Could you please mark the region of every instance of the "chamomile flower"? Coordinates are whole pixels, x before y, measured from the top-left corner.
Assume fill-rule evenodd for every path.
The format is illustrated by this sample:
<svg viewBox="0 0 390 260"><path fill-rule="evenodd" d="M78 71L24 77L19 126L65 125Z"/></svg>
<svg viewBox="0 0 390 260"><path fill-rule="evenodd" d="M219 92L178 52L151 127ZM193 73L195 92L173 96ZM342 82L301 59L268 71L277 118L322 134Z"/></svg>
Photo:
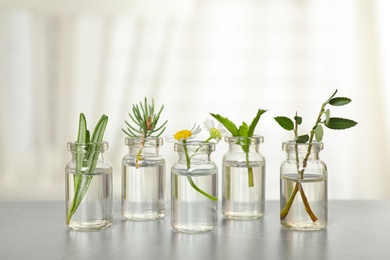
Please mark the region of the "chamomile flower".
<svg viewBox="0 0 390 260"><path fill-rule="evenodd" d="M227 134L227 132L223 127L221 123L220 124L219 122L217 127L215 127L215 124L213 120L207 119L204 123L205 130L206 128L210 135L206 142L212 139L215 139L217 143L221 138Z"/></svg>
<svg viewBox="0 0 390 260"><path fill-rule="evenodd" d="M186 127L186 128L177 132L173 135L168 135L165 137L167 142L180 142L184 140L189 140L195 138L197 134L199 134L201 131L200 125L198 125L195 123L191 126L189 123Z"/></svg>

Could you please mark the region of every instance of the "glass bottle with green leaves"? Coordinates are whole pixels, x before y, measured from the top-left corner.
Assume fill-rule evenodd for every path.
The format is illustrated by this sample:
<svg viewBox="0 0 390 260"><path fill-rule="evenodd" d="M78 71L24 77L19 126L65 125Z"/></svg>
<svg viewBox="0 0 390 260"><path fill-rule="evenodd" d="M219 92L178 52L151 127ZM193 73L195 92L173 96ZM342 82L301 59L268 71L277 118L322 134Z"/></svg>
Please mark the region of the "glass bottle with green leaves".
<svg viewBox="0 0 390 260"><path fill-rule="evenodd" d="M321 106L320 111L314 125L309 134L299 135L299 127L302 123L302 118L296 113L293 120L284 116L279 116L274 118L279 125L286 130L294 132L294 139L283 143L283 150L286 151L286 159L282 164L280 170L280 217L282 226L290 229L303 230L318 230L326 228L327 224L327 210L328 206L327 201L327 168L324 162L320 160L319 153L323 148L323 126L336 130L341 130L350 128L358 124L354 121L346 118L331 117L327 105L336 106L343 106L349 104L351 100L345 97L335 97L337 90Z"/></svg>
<svg viewBox="0 0 390 260"><path fill-rule="evenodd" d="M167 121L159 125L160 116L164 108L163 104L157 112L155 109L154 99L150 105L146 97L143 102L132 106L132 111L129 115L131 123L125 121L128 129L122 129L127 136L125 139L125 144L129 150L128 154L123 157L122 164L122 218L134 220L149 220L161 218L165 216L165 175L166 167L164 157L160 154L159 150L163 143L163 139L159 136L164 132Z"/></svg>
<svg viewBox="0 0 390 260"><path fill-rule="evenodd" d="M263 137L254 135L254 132L262 114L266 113L266 110L259 109L255 117L249 125L244 122L238 127L230 120L217 114L210 114L217 120L230 132L232 136L224 137L229 146L229 150L225 153L223 158L222 179L222 212L224 217L232 219L256 219L263 216L265 207L265 179L266 163L265 159L259 151L260 145L263 141Z"/></svg>
<svg viewBox="0 0 390 260"><path fill-rule="evenodd" d="M97 124L91 136L87 128L87 124L85 116L81 112L79 122L78 137L76 142L68 142L68 149L72 155L72 159L66 166L66 221L67 227L76 230L97 230L106 228L111 226L113 221L112 172L112 168L110 162L105 158L104 154L108 149L108 143L102 140L108 120L107 116L103 115Z"/></svg>

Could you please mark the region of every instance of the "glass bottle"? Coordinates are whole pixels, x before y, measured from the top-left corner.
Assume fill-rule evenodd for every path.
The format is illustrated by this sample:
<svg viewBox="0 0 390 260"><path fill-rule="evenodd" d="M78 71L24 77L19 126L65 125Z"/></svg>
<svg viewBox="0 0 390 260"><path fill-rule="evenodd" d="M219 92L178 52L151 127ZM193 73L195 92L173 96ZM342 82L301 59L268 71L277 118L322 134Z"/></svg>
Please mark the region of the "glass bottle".
<svg viewBox="0 0 390 260"><path fill-rule="evenodd" d="M280 193L281 225L286 228L300 230L317 230L324 229L327 225L327 168L324 162L319 159L319 153L323 148L323 142L306 143L284 142L282 146L283 150L286 151L286 160L281 164L280 173Z"/></svg>
<svg viewBox="0 0 390 260"><path fill-rule="evenodd" d="M136 220L151 220L161 218L165 216L165 159L159 153L159 149L163 144L163 139L154 137L142 138L131 138L127 137L124 142L129 148L129 153L122 159L122 218Z"/></svg>
<svg viewBox="0 0 390 260"><path fill-rule="evenodd" d="M112 173L112 167L109 161L105 158L104 154L108 149L108 142L96 143L85 143L69 142L67 146L72 155L72 159L68 163L65 168L66 178L65 184L66 208L66 223L68 228L76 230L98 230L107 228L113 225L113 196Z"/></svg>
<svg viewBox="0 0 390 260"><path fill-rule="evenodd" d="M175 143L174 148L179 156L178 161L171 167L171 189L172 217L171 222L173 230L182 232L195 233L210 231L216 227L218 218L217 213L218 208L216 199L217 193L217 175L218 169L214 162L210 160L210 155L215 149L215 144L194 141L185 143ZM198 188L203 192L207 194L207 196L198 191L194 187ZM214 199L209 198L214 196Z"/></svg>
<svg viewBox="0 0 390 260"><path fill-rule="evenodd" d="M246 220L259 218L264 215L265 203L265 181L266 161L259 151L260 144L264 141L262 136L254 136L252 137L224 137L229 146L228 152L224 154L223 161L222 184L222 212L225 218Z"/></svg>

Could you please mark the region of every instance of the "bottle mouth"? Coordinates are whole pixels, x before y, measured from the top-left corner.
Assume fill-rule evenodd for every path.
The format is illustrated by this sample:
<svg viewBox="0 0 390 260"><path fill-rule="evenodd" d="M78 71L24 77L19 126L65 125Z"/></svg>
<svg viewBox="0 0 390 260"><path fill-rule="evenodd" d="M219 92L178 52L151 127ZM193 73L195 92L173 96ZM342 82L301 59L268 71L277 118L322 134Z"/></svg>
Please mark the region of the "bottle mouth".
<svg viewBox="0 0 390 260"><path fill-rule="evenodd" d="M290 151L294 150L294 152L297 148L298 146L298 151L305 151L307 152L310 148L310 151L314 151L312 152L323 150L324 146L323 142L312 142L311 144L307 143L297 143L293 141L285 141L284 143L283 141L282 147L283 151Z"/></svg>
<svg viewBox="0 0 390 260"><path fill-rule="evenodd" d="M205 143L204 141L198 141L194 140L192 141L187 141L186 143L186 147L189 152L193 152L196 151L196 153L209 153L215 151L215 143L209 142ZM179 152L185 152L184 145L183 143L175 143L174 146L174 151Z"/></svg>
<svg viewBox="0 0 390 260"><path fill-rule="evenodd" d="M80 143L76 141L72 141L67 143L67 147L68 151L75 152L79 152L98 151L103 152L109 149L109 146L107 141L98 142Z"/></svg>
<svg viewBox="0 0 390 260"><path fill-rule="evenodd" d="M264 137L262 136L255 136L257 135L250 137L231 136L226 136L224 140L228 143L233 143L242 145L247 144L253 145L258 144L260 144L264 142Z"/></svg>
<svg viewBox="0 0 390 260"><path fill-rule="evenodd" d="M139 137L126 137L125 140L125 145L128 146L137 146L144 142L144 146L151 146L153 147L158 146L162 146L163 144L163 138L157 137L149 137L145 138Z"/></svg>

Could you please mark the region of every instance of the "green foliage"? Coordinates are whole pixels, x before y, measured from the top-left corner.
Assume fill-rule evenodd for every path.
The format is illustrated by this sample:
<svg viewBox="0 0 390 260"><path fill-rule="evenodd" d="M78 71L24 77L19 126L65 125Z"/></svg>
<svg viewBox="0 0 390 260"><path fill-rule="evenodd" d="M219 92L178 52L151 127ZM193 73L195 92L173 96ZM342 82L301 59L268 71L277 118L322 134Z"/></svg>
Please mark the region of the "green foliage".
<svg viewBox="0 0 390 260"><path fill-rule="evenodd" d="M128 112L129 118L133 121L134 125L132 125L126 121L127 129L122 129L123 132L130 137L142 137L146 138L152 136L158 137L164 132L166 128L165 126L168 121L165 121L162 125L158 126L158 122L160 118L161 113L164 108L163 104L158 112L159 113L155 113L155 107L153 98L152 100L152 104L148 104L147 98L145 96L143 104L141 101L138 106L138 104L132 106L132 114Z"/></svg>
<svg viewBox="0 0 390 260"><path fill-rule="evenodd" d="M233 122L226 117L223 117L218 114L216 114L210 113L213 117L223 125L232 135L232 136L241 137L252 137L254 133L254 131L260 119L261 115L268 111L266 110L259 109L256 115L249 126L248 125L247 123L243 122L241 126L237 127Z"/></svg>
<svg viewBox="0 0 390 260"><path fill-rule="evenodd" d="M74 175L74 188L75 190L72 203L70 206L69 211L67 215L67 223L69 223L71 218L76 211L78 207L82 201L87 191L92 180L92 176L88 173L92 173L95 169L100 151L101 148L101 144L108 121L108 117L103 114L93 131L92 137L90 137L90 134L87 128L87 124L86 119L83 113L81 112L79 120L78 136L76 146L76 170L77 174Z"/></svg>
<svg viewBox="0 0 390 260"><path fill-rule="evenodd" d="M337 118L333 117L334 118L329 118L328 122L325 123L325 126L329 128L329 129L340 130L351 128L357 124L357 122L353 121L353 120L341 118Z"/></svg>
<svg viewBox="0 0 390 260"><path fill-rule="evenodd" d="M294 123L290 118L282 116L279 116L274 118L279 125L286 130L290 131L294 129Z"/></svg>
<svg viewBox="0 0 390 260"><path fill-rule="evenodd" d="M246 153L246 160L248 167L248 187L254 187L253 178L253 172L252 167L249 166L249 160L248 156L250 144L250 139L244 137L253 137L255 129L260 119L261 115L268 111L266 110L258 109L257 113L249 126L246 122L242 122L241 126L237 127L233 122L226 117L223 117L218 114L209 113L218 121L235 137L240 137L237 144L241 145L242 150Z"/></svg>
<svg viewBox="0 0 390 260"><path fill-rule="evenodd" d="M329 104L333 106L342 106L347 104L351 102L351 99L344 97L335 97L337 98L333 98L329 100Z"/></svg>
<svg viewBox="0 0 390 260"><path fill-rule="evenodd" d="M290 131L294 131L295 136L294 141L298 143L305 143L307 142L312 143L313 137L318 142L322 141L324 133L322 125L325 125L328 129L341 130L351 128L358 123L350 119L334 117L330 117L330 110L328 109L325 110L326 105L339 106L343 106L349 104L351 101L351 99L344 97L334 97L338 91L336 90L331 97L322 104L320 112L316 121L309 135L298 135L298 127L302 122L302 118L297 115L294 117L295 123L287 117L282 116L274 117L275 121L284 129ZM325 119L322 117L325 116Z"/></svg>
<svg viewBox="0 0 390 260"><path fill-rule="evenodd" d="M212 116L218 121L234 136L239 136L239 131L235 124L226 117L223 117L218 114L209 113L212 115L210 116Z"/></svg>
<svg viewBox="0 0 390 260"><path fill-rule="evenodd" d="M296 137L294 141L298 143L307 143L305 142L309 141L309 135L305 134L307 135L303 135Z"/></svg>

